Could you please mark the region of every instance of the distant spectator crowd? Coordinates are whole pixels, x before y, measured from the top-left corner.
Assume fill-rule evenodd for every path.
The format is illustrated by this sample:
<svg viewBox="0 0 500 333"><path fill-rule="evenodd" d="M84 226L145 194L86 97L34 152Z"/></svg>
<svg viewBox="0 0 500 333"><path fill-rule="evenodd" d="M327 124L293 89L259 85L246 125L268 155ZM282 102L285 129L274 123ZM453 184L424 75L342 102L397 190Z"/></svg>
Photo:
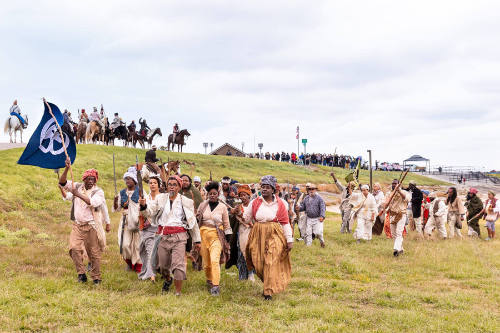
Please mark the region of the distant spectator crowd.
<svg viewBox="0 0 500 333"><path fill-rule="evenodd" d="M289 153L282 152L273 153L267 152L260 154L261 153L248 154L247 157L252 158L256 158L279 161L295 164L306 165L320 165L332 167L338 167L348 169L355 169L358 163L358 159L360 162L360 168L366 170L369 168L368 161L363 161L361 156L356 157L348 155L331 154L311 153L297 155L295 152ZM402 171L402 166L398 163L379 162L375 160L375 165L372 167L376 170L389 171Z"/></svg>

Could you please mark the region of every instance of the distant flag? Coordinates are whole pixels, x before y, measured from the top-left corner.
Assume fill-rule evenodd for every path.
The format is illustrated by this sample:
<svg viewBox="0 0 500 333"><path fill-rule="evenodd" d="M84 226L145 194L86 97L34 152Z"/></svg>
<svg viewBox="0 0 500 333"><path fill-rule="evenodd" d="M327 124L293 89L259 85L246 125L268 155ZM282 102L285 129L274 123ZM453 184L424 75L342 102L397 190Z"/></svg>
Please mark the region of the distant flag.
<svg viewBox="0 0 500 333"><path fill-rule="evenodd" d="M297 126L296 133L296 138L298 141L299 137L299 126Z"/></svg>
<svg viewBox="0 0 500 333"><path fill-rule="evenodd" d="M345 180L347 183L352 181L353 182L357 185L359 184L359 174L361 163L361 159L359 156L357 159L358 162L355 170L350 172L345 178Z"/></svg>
<svg viewBox="0 0 500 333"><path fill-rule="evenodd" d="M49 111L48 106L49 105L56 120L60 127L64 122L62 113L56 105L48 102L44 104L44 113L40 123L34 132L17 164L26 165L32 165L49 169L56 169L65 167L66 156L64 150L63 142L60 135L59 129ZM72 164L76 157L76 145L74 139L63 132L64 139L64 143Z"/></svg>

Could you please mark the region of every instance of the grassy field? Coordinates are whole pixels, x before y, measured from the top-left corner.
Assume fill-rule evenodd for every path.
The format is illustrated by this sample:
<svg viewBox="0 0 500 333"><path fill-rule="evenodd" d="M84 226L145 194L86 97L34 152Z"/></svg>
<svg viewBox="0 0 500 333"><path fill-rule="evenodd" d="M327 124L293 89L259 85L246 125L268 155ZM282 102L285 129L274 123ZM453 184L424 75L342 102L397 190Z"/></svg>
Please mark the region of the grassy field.
<svg viewBox="0 0 500 333"><path fill-rule="evenodd" d="M485 242L478 240L423 241L413 240L411 234L405 241L405 255L399 258L392 257L392 241L378 236L370 243L356 244L350 235L339 234L339 215L329 215L325 223L326 248L322 250L317 243L308 249L300 242L296 243L292 255L292 281L287 291L275 297L272 302L264 302L261 297L261 283L238 282L236 269L222 270L221 296L215 299L206 293L204 273L189 270L182 297L160 294L161 285L138 281L134 273L126 272L119 254L116 238L118 215L112 213L112 231L108 236L108 248L103 257L103 284L99 286L77 284L73 265L66 248L71 226L69 222L69 203L60 200L54 171L14 165L22 150L0 151L0 331L43 331L47 330L94 331L246 331L251 332L294 331L412 331L499 332L500 325L500 241ZM328 180L323 169L311 170L271 162L187 154L171 154L169 158L186 158L197 163L196 173L206 177L211 169L215 179L227 174L241 181L257 181L260 175L273 173L282 181L284 177L297 182ZM74 175L79 178L83 170L91 166L101 170L99 183L105 190L109 205L113 195L111 154L114 149L117 155L117 170L120 175L141 151L80 145ZM389 173L375 173L376 180L387 182L394 176ZM418 177L420 183L433 181ZM159 155L166 161L166 152Z"/></svg>

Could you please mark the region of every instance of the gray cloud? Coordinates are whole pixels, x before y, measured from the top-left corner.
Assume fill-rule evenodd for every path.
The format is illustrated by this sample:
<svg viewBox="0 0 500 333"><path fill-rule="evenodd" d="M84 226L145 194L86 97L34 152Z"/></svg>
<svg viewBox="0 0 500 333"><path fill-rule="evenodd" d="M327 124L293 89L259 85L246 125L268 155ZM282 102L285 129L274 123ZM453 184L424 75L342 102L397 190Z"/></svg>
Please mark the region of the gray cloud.
<svg viewBox="0 0 500 333"><path fill-rule="evenodd" d="M239 147L244 141L246 150L253 151L253 141L265 143L264 151L296 150L295 127L300 124L301 136L309 139L308 151L334 151L366 156L366 149L372 148L378 160L399 161L415 153L430 157L436 164L484 166L490 168L500 168L500 157L491 154L491 146L499 141L500 107L500 50L495 33L500 27L497 15L500 5L492 0L469 3L419 1L415 3L388 1L346 3L326 1L257 1L245 3L222 1L135 2L131 1L82 2L40 1L37 5L14 2L3 4L0 25L0 41L5 50L0 55L0 106L6 111L14 98L18 98L22 109L29 114L32 124L40 118L42 110L41 97L45 97L62 107L74 111L103 103L108 113L118 112L128 121L143 114L151 125L160 126L166 134L175 121L192 131L187 151L203 152L202 141L213 142L217 146L227 141ZM0 140L8 139L2 132Z"/></svg>

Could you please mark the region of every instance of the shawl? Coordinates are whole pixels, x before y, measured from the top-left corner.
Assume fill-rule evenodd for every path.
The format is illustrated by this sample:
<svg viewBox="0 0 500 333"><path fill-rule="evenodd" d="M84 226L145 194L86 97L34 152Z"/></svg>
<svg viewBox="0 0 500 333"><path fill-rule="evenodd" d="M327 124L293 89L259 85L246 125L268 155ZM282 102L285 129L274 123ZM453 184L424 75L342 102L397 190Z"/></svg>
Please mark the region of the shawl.
<svg viewBox="0 0 500 333"><path fill-rule="evenodd" d="M283 225L285 225L289 223L289 218L288 213L284 204L282 200L276 197L278 204L278 209L277 214L275 218L272 222L277 222ZM252 203L252 215L254 220L256 220L256 214L264 199L260 198L255 200Z"/></svg>

